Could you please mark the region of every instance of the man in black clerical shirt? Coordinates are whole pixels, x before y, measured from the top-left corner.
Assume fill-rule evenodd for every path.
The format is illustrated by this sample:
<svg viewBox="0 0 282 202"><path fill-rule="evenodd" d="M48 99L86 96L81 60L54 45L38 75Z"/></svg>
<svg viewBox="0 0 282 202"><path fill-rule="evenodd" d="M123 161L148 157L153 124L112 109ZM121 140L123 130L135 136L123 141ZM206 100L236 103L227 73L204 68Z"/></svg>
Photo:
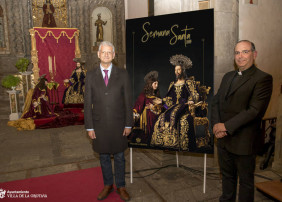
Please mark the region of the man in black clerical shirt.
<svg viewBox="0 0 282 202"><path fill-rule="evenodd" d="M237 179L239 176L239 201L245 201L249 202L254 201L254 178L256 151L260 147L259 142L261 133L260 131L261 121L267 108L272 92L272 76L260 70L254 65L254 61L257 55L257 52L253 43L247 40L243 40L236 43L234 55L238 70L230 72L224 75L219 90L213 99L211 120L213 131L217 140L219 165L222 176L222 194L219 201L236 201Z"/></svg>

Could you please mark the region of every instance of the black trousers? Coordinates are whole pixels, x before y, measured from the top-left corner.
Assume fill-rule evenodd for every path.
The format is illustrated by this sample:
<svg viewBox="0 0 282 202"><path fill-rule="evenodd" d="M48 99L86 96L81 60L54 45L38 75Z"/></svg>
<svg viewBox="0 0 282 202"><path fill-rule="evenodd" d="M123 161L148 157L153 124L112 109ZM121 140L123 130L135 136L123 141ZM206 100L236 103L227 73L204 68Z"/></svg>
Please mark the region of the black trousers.
<svg viewBox="0 0 282 202"><path fill-rule="evenodd" d="M238 202L250 202L254 201L254 179L255 163L256 155L238 155L228 152L226 149L218 147L218 157L220 169L222 176L222 194L219 200L222 201L226 201L230 202L232 201L236 201L237 187L238 176L239 178L239 195Z"/></svg>
<svg viewBox="0 0 282 202"><path fill-rule="evenodd" d="M115 183L117 188L124 187L125 187L125 161L124 152L120 152L120 153L113 154L114 160L114 174L113 176L112 169L111 154L100 154L100 162L102 170L104 185L113 185L113 177L115 177Z"/></svg>

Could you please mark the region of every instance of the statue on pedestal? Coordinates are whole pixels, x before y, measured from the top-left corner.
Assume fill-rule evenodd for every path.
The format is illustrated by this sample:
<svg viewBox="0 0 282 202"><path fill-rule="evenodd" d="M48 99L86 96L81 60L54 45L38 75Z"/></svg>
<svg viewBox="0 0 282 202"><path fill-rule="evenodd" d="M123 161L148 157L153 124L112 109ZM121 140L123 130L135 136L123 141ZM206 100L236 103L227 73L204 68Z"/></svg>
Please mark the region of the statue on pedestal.
<svg viewBox="0 0 282 202"><path fill-rule="evenodd" d="M84 102L85 82L86 75L86 71L83 66L82 66L85 62L78 60L76 62L76 67L73 71L69 79L65 79L64 82L67 87L64 92L63 98L62 101L63 104L83 104Z"/></svg>
<svg viewBox="0 0 282 202"><path fill-rule="evenodd" d="M57 27L56 24L54 16L55 9L53 5L50 0L46 0L45 4L43 6L43 11L44 15L42 23L42 27Z"/></svg>
<svg viewBox="0 0 282 202"><path fill-rule="evenodd" d="M103 21L101 18L101 14L100 13L96 16L98 16L98 18L95 22L95 26L97 26L96 35L96 42L102 42L103 40L103 25L106 25L107 21Z"/></svg>

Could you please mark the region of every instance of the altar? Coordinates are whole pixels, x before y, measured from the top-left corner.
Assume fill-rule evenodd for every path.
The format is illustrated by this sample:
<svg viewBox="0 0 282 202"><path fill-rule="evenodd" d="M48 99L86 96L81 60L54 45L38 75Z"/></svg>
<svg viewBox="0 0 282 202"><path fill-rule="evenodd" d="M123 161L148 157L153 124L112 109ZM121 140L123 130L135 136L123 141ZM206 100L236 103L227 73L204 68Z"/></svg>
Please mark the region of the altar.
<svg viewBox="0 0 282 202"><path fill-rule="evenodd" d="M34 82L36 83L40 75L46 74L46 78L48 79L48 82L56 82L59 84L57 89L59 98L59 104L61 104L63 93L65 88L63 80L69 77L75 67L75 63L72 59L81 57L79 46L79 30L75 28L40 28L35 27L35 28L29 30L31 37L31 59L33 64Z"/></svg>
<svg viewBox="0 0 282 202"><path fill-rule="evenodd" d="M79 43L79 30L76 28L42 28L36 27L29 30L31 37L31 60L33 64L34 83L37 84L41 76L44 75L48 82L47 85L49 99L49 103L53 111L57 116L49 118L39 118L41 119L34 118L35 128L47 128L60 127L70 125L83 124L84 120L83 108L83 104L75 105L71 106L71 105L64 106L62 100L66 86L64 84L64 80L69 78L76 67L76 59L81 58Z"/></svg>

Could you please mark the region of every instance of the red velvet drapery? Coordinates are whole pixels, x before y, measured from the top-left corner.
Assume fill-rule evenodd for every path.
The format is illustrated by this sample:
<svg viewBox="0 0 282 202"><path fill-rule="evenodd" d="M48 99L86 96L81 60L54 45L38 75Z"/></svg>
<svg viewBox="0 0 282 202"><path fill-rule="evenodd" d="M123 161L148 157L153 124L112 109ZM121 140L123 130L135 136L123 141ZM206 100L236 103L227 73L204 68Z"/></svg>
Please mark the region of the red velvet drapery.
<svg viewBox="0 0 282 202"><path fill-rule="evenodd" d="M60 105L62 100L62 99L65 88L63 80L69 78L76 65L76 64L73 60L75 57L75 34L77 34L78 30L74 28L34 28L35 32L36 44L36 48L38 52L38 66L40 70L39 75L46 74L46 78L50 81L50 67L48 57L52 57L52 69L51 71L55 73L54 80L60 84L58 89L59 101Z"/></svg>

